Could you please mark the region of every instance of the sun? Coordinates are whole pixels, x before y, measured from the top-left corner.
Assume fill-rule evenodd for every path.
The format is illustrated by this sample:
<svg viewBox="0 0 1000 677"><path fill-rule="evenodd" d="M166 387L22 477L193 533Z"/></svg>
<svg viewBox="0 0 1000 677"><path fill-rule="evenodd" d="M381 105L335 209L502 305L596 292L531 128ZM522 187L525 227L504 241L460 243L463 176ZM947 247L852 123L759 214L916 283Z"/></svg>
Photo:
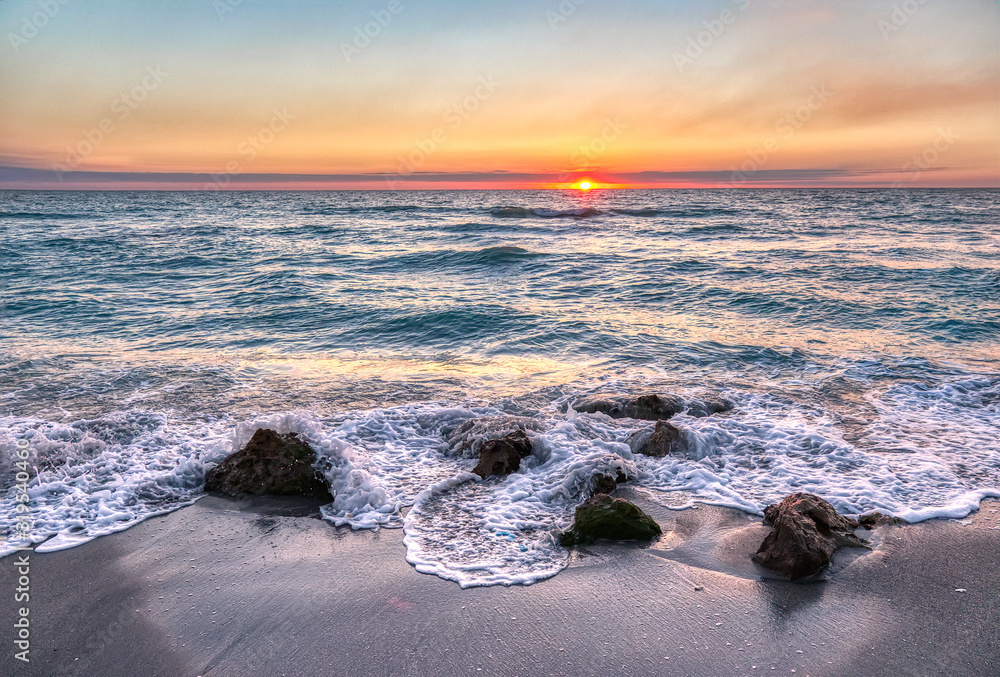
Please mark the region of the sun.
<svg viewBox="0 0 1000 677"><path fill-rule="evenodd" d="M577 188L582 191L588 191L592 189L593 185L591 181L587 180L582 180L577 184Z"/></svg>

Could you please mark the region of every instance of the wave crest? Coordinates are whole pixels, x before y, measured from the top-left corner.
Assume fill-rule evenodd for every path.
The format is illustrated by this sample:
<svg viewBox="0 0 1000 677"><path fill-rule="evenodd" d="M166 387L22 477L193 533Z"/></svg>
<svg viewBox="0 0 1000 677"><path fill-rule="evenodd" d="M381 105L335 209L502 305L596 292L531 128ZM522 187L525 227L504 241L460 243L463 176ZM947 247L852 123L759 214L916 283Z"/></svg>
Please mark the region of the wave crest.
<svg viewBox="0 0 1000 677"><path fill-rule="evenodd" d="M489 209L489 213L494 217L503 218L586 218L601 215L605 212L592 208L558 209L532 208L517 206L498 206Z"/></svg>

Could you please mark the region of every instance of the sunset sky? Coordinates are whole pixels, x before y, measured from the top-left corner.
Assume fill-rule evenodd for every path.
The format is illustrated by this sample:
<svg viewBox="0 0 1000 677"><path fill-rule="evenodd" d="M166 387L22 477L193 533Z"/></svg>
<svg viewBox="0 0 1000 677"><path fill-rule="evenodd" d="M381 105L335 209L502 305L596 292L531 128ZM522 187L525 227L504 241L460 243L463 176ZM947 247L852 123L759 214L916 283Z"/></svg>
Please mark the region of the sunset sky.
<svg viewBox="0 0 1000 677"><path fill-rule="evenodd" d="M992 0L659 0L352 1L301 0L3 0L0 4L0 188L556 188L589 176L599 185L647 187L728 186L998 186L1000 182L1000 5Z"/></svg>

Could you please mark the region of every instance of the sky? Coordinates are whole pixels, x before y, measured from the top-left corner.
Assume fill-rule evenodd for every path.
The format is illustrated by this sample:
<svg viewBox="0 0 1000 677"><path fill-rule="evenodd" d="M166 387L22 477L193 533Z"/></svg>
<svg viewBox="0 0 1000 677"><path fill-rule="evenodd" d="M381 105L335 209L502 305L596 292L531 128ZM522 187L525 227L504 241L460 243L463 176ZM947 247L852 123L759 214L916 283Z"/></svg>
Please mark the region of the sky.
<svg viewBox="0 0 1000 677"><path fill-rule="evenodd" d="M605 187L728 187L790 186L1000 187L1000 3L993 0L447 0L0 0L0 189L259 189L564 188L588 180Z"/></svg>

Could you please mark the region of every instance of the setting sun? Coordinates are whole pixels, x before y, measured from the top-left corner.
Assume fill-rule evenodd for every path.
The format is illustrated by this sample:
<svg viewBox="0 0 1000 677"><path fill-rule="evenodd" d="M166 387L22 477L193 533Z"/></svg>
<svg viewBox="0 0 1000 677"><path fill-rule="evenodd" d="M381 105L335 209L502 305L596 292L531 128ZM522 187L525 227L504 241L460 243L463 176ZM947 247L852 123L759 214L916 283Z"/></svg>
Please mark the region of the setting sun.
<svg viewBox="0 0 1000 677"><path fill-rule="evenodd" d="M577 184L577 188L582 191L589 191L594 185L589 181L584 180Z"/></svg>

